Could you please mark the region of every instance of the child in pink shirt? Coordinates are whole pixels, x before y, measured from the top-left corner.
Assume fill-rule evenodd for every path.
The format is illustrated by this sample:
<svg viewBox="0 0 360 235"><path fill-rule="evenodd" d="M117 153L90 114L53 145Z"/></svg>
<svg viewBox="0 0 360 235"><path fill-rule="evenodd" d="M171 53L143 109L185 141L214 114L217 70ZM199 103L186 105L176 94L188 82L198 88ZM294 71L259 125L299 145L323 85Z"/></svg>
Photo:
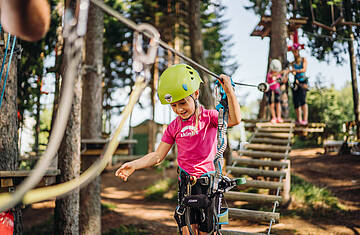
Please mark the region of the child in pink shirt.
<svg viewBox="0 0 360 235"><path fill-rule="evenodd" d="M207 110L201 107L198 102L199 94L199 88L202 81L197 71L188 65L182 64L177 64L166 69L160 77L158 87L158 95L162 104L170 104L172 109L178 116L167 128L157 149L141 158L124 164L116 171L115 175L126 181L135 170L140 169L158 164L164 159L174 143L177 143L178 151L177 161L180 168L179 183L179 200L182 196L180 190L183 186L180 181L184 175L199 178L203 177L215 170L214 163L214 158L216 154L217 142L218 112L215 110ZM230 77L224 75L220 75L222 81L218 80L227 95L229 110L229 116L228 125L229 127L239 124L241 120L240 107L238 103L232 86ZM207 234L213 230L214 221L212 212L213 208L209 207L208 211L205 212L206 216L205 220L201 219L200 211L191 211L191 227L195 234ZM198 195L206 193L210 185L202 185L198 182L193 185L190 193ZM182 234L189 234L183 215L178 223L181 228Z"/></svg>
<svg viewBox="0 0 360 235"><path fill-rule="evenodd" d="M281 117L281 109L280 98L281 94L280 85L280 81L279 81L282 77L282 66L280 61L276 59L273 59L270 64L270 68L268 73L267 76L267 82L270 86L268 91L266 93L268 99L268 103L270 108L271 116L272 116L271 123L281 123L284 121ZM275 110L276 107L276 112Z"/></svg>

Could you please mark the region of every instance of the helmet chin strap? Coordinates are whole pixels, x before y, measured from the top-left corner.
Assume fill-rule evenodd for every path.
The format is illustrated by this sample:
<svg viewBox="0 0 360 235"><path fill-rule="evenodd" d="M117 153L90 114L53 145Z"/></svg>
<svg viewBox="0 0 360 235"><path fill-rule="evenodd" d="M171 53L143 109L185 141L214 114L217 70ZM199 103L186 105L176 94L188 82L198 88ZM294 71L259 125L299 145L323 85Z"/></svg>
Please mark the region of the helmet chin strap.
<svg viewBox="0 0 360 235"><path fill-rule="evenodd" d="M182 117L182 121L186 121L190 119L196 112L199 106L198 102L199 101L192 96L194 95L189 95L194 101L195 105L195 109L194 113L189 116L188 118L184 119Z"/></svg>

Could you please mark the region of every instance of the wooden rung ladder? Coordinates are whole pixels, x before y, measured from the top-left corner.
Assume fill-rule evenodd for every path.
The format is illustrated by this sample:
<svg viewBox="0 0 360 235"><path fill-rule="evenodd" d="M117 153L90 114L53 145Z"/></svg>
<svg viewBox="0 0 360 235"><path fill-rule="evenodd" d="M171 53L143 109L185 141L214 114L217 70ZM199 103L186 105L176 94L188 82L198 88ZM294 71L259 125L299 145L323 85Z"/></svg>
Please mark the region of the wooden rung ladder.
<svg viewBox="0 0 360 235"><path fill-rule="evenodd" d="M270 212L235 208L229 208L229 216L233 218L261 222L270 222L270 229L273 222L279 222L280 218L280 214L275 212L275 209L280 203L289 201L290 183L290 162L288 159L295 125L292 123L273 124L265 123L256 124L255 132L250 140L248 144L244 145L245 149L237 152L232 158L233 164L225 168L232 176L246 176L247 182L239 188L251 188L271 190L276 191L276 195L272 195L232 191L225 193L225 199L229 201L243 201L252 204L272 203L274 206L274 210ZM223 229L220 233L225 234L255 235L264 233L253 233L236 231ZM280 196L280 189L284 192Z"/></svg>

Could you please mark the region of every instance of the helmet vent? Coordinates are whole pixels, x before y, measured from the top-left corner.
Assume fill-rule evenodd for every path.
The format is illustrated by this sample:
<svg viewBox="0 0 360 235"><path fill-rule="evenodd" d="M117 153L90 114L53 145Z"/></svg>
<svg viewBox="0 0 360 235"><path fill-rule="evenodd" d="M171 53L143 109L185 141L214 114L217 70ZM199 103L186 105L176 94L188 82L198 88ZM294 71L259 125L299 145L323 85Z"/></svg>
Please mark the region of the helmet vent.
<svg viewBox="0 0 360 235"><path fill-rule="evenodd" d="M191 80L194 80L194 77L191 77Z"/></svg>
<svg viewBox="0 0 360 235"><path fill-rule="evenodd" d="M188 72L191 74L193 74L193 72L191 71Z"/></svg>
<svg viewBox="0 0 360 235"><path fill-rule="evenodd" d="M192 68L188 66L185 67L190 70L192 69Z"/></svg>

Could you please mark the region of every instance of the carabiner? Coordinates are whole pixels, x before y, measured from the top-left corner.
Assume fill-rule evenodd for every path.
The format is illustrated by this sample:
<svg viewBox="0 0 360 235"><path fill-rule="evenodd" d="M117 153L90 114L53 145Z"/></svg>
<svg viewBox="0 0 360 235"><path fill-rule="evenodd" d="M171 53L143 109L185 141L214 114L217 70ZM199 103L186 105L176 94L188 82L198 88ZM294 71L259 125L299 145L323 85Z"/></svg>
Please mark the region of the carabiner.
<svg viewBox="0 0 360 235"><path fill-rule="evenodd" d="M133 68L136 72L140 72L146 67L153 64L155 61L156 56L159 43L160 35L156 28L149 24L145 23L141 24L139 24L138 27L139 31L135 31L134 33L133 48ZM143 36L141 32L146 32L152 34L149 45L147 51L147 53L144 52L143 47Z"/></svg>

